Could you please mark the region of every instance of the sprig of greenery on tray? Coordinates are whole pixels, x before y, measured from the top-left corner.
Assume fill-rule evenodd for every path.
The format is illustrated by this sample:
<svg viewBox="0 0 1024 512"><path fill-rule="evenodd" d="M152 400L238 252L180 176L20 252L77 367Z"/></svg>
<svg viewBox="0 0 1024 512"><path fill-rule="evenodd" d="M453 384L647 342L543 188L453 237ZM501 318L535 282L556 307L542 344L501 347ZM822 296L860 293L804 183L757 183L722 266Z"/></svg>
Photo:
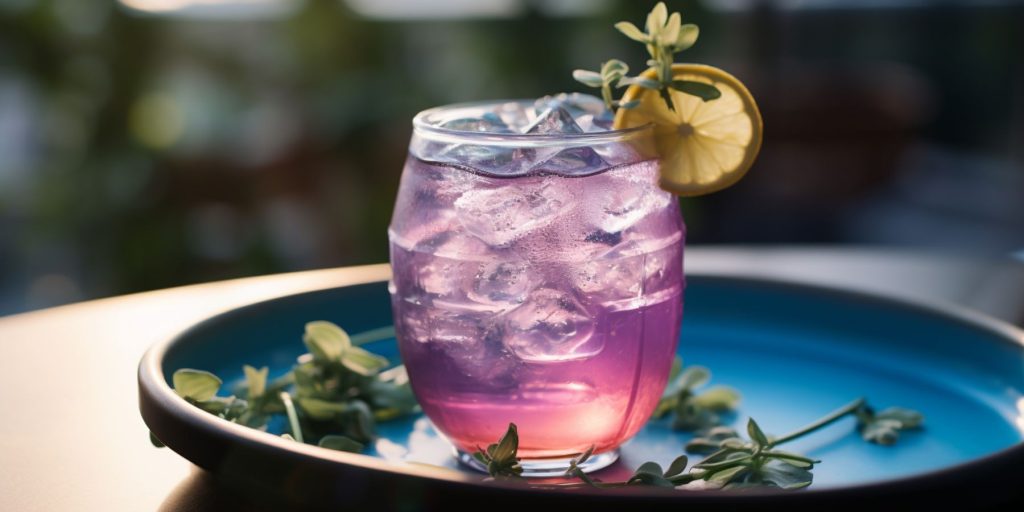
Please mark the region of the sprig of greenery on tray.
<svg viewBox="0 0 1024 512"><path fill-rule="evenodd" d="M224 381L210 372L194 369L178 369L173 375L172 381L175 392L187 401L203 410L232 422L259 429L266 429L269 422L276 416L287 417L288 431L282 437L341 451L358 452L374 438L375 423L403 416L418 411L418 406L409 386L404 366L400 365L386 369L391 364L387 359L361 348L363 344L394 337L393 326L350 336L338 326L325 320L306 323L303 341L309 352L301 356L290 372L268 382L268 367L243 366L246 382L231 397L216 396ZM163 446L158 438L150 435L154 445Z"/></svg>
<svg viewBox="0 0 1024 512"><path fill-rule="evenodd" d="M706 456L686 470L690 461L687 455L677 456L665 470L657 462L645 462L625 481L605 482L586 474L580 466L593 455L594 446L575 457L565 475L580 481L557 484L531 484L543 487L571 488L576 487L612 488L630 486L651 486L668 488L741 490L755 488L794 490L808 487L813 481L813 466L822 462L796 453L779 450L777 447L828 426L847 416L856 418L856 429L865 441L890 446L897 442L901 431L921 429L924 417L917 411L895 407L876 412L863 398L859 398L816 421L787 435L776 437L766 435L754 418L748 418L746 439L733 429L722 425L723 416L733 414L741 398L739 392L729 386L714 386L699 392L711 379L710 369L700 366L683 367L682 360L676 356L670 375L669 383L652 416L655 420L671 416L671 429L696 433L685 446L685 452ZM472 455L487 469L491 479L522 479L518 453L519 432L515 423L511 423L501 439Z"/></svg>
<svg viewBox="0 0 1024 512"><path fill-rule="evenodd" d="M901 431L921 428L924 416L913 410L892 408L876 413L863 398L859 398L818 420L789 434L777 437L767 435L753 418L748 419L746 440L732 428L721 426L713 427L686 444L686 452L707 456L686 470L690 460L687 455L679 455L665 470L657 462L645 462L625 481L605 482L586 474L580 467L594 452L593 446L573 459L565 475L581 481L556 484L533 484L543 487L568 488L578 487L609 488L632 486L650 486L666 488L744 490L755 488L785 490L796 490L812 485L814 465L822 462L800 454L779 450L778 446L802 437L830 425L847 416L857 418L857 429L865 441L892 446L898 439ZM474 458L483 464L493 479L522 479L518 454L518 428L511 422L507 431L499 441L474 454Z"/></svg>

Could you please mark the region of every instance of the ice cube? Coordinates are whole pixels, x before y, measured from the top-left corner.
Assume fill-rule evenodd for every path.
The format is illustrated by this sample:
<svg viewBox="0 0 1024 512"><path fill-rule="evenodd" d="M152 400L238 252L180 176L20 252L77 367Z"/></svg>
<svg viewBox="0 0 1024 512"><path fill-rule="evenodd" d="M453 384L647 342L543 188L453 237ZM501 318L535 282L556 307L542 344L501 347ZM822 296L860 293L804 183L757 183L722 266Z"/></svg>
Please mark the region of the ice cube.
<svg viewBox="0 0 1024 512"><path fill-rule="evenodd" d="M576 123L571 113L564 109L556 106L548 109L541 112L533 122L525 129L524 133L529 134L578 134L584 132Z"/></svg>
<svg viewBox="0 0 1024 512"><path fill-rule="evenodd" d="M607 181L601 193L593 194L587 205L589 211L587 215L598 229L611 233L620 232L632 226L651 213L667 207L671 200L671 195L657 187L657 164L650 164L648 169L633 167L624 170L605 173L604 177Z"/></svg>
<svg viewBox="0 0 1024 512"><path fill-rule="evenodd" d="M530 172L541 174L549 173L566 174L589 174L608 167L607 162L598 155L591 147L583 147L575 147L556 152L544 160L533 165Z"/></svg>
<svg viewBox="0 0 1024 512"><path fill-rule="evenodd" d="M590 147L582 146L568 148L560 151L555 148L539 148L530 156L533 163L529 171L541 174L548 173L568 174L579 173L588 173L606 167L606 162ZM578 134L584 132L566 109L556 106L542 112L525 133L531 134Z"/></svg>
<svg viewBox="0 0 1024 512"><path fill-rule="evenodd" d="M458 349L448 347L442 348L450 353L456 350L470 350L481 341L482 327L476 316L472 314L446 309L435 309L431 315L430 322L430 338L433 342L458 345Z"/></svg>
<svg viewBox="0 0 1024 512"><path fill-rule="evenodd" d="M589 299L607 306L625 301L639 300L642 296L644 280L644 255L624 255L623 251L613 250L600 257L591 260L569 265L568 272L573 275L575 287Z"/></svg>
<svg viewBox="0 0 1024 512"><path fill-rule="evenodd" d="M462 231L457 221L452 221L452 225L419 240L407 254L412 255L408 264L401 260L406 269L400 277L405 281L404 274L409 274L411 293L421 301L431 303L441 300L448 301L461 301L466 299L464 291L470 283L478 265L485 261L496 261L500 256L477 238Z"/></svg>
<svg viewBox="0 0 1024 512"><path fill-rule="evenodd" d="M588 358L600 353L604 344L603 335L595 329L595 319L588 307L570 292L549 288L540 288L532 292L524 304L505 315L506 329L504 343L519 359L529 362L548 363L570 361Z"/></svg>
<svg viewBox="0 0 1024 512"><path fill-rule="evenodd" d="M505 246L531 232L549 225L565 212L571 209L575 199L571 189L564 184L548 178L537 178L488 189L475 189L464 192L454 203L458 218L465 230L491 246Z"/></svg>
<svg viewBox="0 0 1024 512"><path fill-rule="evenodd" d="M611 116L605 107L603 100L595 96L578 93L560 93L560 94L542 97L534 102L534 111L540 113L551 108L562 108L566 110L575 118L579 118L584 115L599 116Z"/></svg>
<svg viewBox="0 0 1024 512"><path fill-rule="evenodd" d="M526 108L522 103L516 102L509 102L503 104L497 108L496 113L507 126L514 132L522 132L525 127L531 123L535 117L534 111Z"/></svg>
<svg viewBox="0 0 1024 512"><path fill-rule="evenodd" d="M432 259L445 259L479 261L494 259L497 255L488 247L478 239L463 232L457 222L453 220L452 224L447 225L445 229L422 239L416 243L413 250L417 253L428 256Z"/></svg>
<svg viewBox="0 0 1024 512"><path fill-rule="evenodd" d="M482 316L478 314L460 313L450 310L438 310L432 315L431 330L431 340L436 342L436 348L446 354L462 375L468 378L476 390L489 390L504 389L515 385L514 373L519 365L508 349L503 344L503 327L494 321L493 315Z"/></svg>
<svg viewBox="0 0 1024 512"><path fill-rule="evenodd" d="M528 294L536 286L537 281L531 273L531 264L527 261L501 261L481 264L468 293L469 298L478 303L502 310L512 309L525 301Z"/></svg>
<svg viewBox="0 0 1024 512"><path fill-rule="evenodd" d="M461 131L497 133L512 133L512 131L499 114L495 112L487 112L478 118L462 118L450 120L441 124L442 128Z"/></svg>
<svg viewBox="0 0 1024 512"><path fill-rule="evenodd" d="M576 122L585 133L608 131L612 129L613 119L612 115L598 115L586 114L576 118Z"/></svg>

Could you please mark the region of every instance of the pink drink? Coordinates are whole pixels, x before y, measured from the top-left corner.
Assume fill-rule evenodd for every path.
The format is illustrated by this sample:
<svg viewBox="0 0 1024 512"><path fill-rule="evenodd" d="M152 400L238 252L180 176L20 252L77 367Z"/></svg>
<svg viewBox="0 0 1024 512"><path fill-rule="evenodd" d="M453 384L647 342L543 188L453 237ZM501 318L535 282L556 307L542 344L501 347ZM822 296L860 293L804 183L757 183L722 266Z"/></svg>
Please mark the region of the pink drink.
<svg viewBox="0 0 1024 512"><path fill-rule="evenodd" d="M648 419L665 386L677 342L682 311L684 228L675 197L657 188L658 162L641 157L632 145L609 138L575 147L560 160L538 165L535 153L532 168L505 174L494 172L493 158L475 166L472 152L460 166L461 153L426 161L438 147L422 143L435 135L417 126L412 153L405 166L391 227L392 301L400 348L414 391L428 418L459 450L470 453L499 439L511 421L517 424L520 437L519 455L525 459L564 459L595 445L595 453L610 452L636 433ZM532 137L508 135L524 144Z"/></svg>

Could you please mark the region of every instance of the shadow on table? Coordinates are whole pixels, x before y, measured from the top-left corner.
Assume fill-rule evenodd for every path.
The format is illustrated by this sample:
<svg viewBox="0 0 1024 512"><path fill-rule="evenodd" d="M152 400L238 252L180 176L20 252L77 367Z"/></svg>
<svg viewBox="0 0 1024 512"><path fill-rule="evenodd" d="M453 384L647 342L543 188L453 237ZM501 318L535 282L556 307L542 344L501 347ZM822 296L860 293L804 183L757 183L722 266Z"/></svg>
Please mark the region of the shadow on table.
<svg viewBox="0 0 1024 512"><path fill-rule="evenodd" d="M213 511L222 512L278 510L293 510L294 506L288 506L266 496L246 496L231 489L218 480L213 474L195 466L190 475L180 482L169 494L158 509L159 512L202 512Z"/></svg>

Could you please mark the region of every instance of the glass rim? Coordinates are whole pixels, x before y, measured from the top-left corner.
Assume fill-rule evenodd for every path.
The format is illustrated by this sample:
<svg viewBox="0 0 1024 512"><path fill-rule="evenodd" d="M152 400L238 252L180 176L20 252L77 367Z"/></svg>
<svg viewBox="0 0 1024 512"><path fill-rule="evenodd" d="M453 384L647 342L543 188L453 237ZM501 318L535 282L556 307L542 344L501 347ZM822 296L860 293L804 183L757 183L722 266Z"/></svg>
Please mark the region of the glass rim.
<svg viewBox="0 0 1024 512"><path fill-rule="evenodd" d="M533 103L531 99L496 99L468 102L460 102L433 107L419 112L413 119L414 134L426 137L432 141L454 144L473 144L478 145L520 147L529 146L536 147L559 146L584 146L624 142L636 138L653 134L653 124L649 123L640 126L622 129L614 129L597 132L546 134L504 133L471 131L446 128L431 123L428 119L441 113L459 109L467 109L490 105L500 105L508 103Z"/></svg>

